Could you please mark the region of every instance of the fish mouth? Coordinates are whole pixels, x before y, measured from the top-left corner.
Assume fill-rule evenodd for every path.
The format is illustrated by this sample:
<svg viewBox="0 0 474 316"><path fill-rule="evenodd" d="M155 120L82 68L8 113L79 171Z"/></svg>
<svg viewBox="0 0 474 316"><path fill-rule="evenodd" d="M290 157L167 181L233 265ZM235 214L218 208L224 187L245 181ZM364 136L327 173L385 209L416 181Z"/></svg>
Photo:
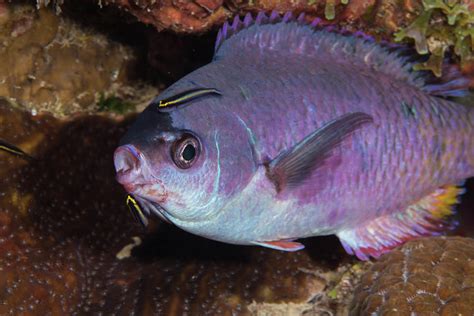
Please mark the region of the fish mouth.
<svg viewBox="0 0 474 316"><path fill-rule="evenodd" d="M134 197L143 209L146 214L149 215L156 215L161 219L166 222L171 224L171 222L168 217L167 214L166 209L157 203L144 198L138 197L139 196L134 196Z"/></svg>

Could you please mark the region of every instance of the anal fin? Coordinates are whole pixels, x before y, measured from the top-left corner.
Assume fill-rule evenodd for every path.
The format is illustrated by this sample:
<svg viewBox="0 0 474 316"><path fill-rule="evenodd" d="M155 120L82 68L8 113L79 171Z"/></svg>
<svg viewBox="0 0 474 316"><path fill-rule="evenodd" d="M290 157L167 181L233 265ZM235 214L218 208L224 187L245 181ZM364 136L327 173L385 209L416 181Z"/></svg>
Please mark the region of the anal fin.
<svg viewBox="0 0 474 316"><path fill-rule="evenodd" d="M454 214L453 205L458 203L458 196L464 192L464 189L452 185L441 187L431 194L423 198L400 213L389 214L375 219L357 228L340 231L337 235L346 251L350 254L355 254L360 260L367 260L371 257L377 258L382 254L407 241L418 237L427 236L438 235L447 230L454 228L457 223L449 218Z"/></svg>
<svg viewBox="0 0 474 316"><path fill-rule="evenodd" d="M300 243L288 240L281 240L277 241L259 242L252 242L253 244L269 248L278 250L291 252L300 250L304 248L304 245Z"/></svg>

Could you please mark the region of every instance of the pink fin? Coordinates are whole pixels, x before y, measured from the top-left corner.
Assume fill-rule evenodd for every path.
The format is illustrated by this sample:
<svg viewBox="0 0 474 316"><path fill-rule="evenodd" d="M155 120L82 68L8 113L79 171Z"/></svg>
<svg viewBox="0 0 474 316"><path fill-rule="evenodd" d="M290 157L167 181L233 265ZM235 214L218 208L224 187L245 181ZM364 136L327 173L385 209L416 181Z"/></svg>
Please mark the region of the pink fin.
<svg viewBox="0 0 474 316"><path fill-rule="evenodd" d="M340 231L337 235L347 253L354 254L361 260L367 260L371 257L376 258L385 253L409 240L424 236L440 235L445 231L454 228L457 223L449 219L454 213L452 206L458 202L458 195L462 194L464 190L456 186L446 186L439 189L410 206L402 212L393 214L384 215L356 228Z"/></svg>
<svg viewBox="0 0 474 316"><path fill-rule="evenodd" d="M287 240L278 240L280 241L259 242L251 242L254 244L265 247L278 250L292 252L300 250L304 248L304 245L300 243Z"/></svg>

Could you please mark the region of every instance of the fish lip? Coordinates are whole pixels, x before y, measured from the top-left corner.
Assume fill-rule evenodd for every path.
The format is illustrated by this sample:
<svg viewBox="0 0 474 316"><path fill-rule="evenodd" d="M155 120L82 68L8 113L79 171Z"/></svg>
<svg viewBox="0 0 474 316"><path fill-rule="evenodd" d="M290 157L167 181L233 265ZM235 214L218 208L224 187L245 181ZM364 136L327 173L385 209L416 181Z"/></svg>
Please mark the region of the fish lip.
<svg viewBox="0 0 474 316"><path fill-rule="evenodd" d="M132 145L128 144L119 147L115 150L114 155L114 166L117 174L122 174L128 171L135 165L139 162L141 158L139 153L137 149ZM126 152L126 155L119 155L123 152Z"/></svg>
<svg viewBox="0 0 474 316"><path fill-rule="evenodd" d="M135 146L128 144L129 145L120 146L115 150L113 158L116 175L115 174L116 181L123 185L129 193L134 192L137 180L141 178L139 170L140 171L143 159L141 154Z"/></svg>

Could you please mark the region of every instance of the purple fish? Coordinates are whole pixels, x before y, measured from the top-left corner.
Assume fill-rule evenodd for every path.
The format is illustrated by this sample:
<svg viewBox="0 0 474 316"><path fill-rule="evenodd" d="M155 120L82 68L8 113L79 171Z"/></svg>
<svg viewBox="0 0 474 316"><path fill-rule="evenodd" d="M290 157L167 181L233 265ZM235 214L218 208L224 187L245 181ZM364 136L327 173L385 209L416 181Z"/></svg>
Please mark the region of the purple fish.
<svg viewBox="0 0 474 316"><path fill-rule="evenodd" d="M373 258L414 237L438 234L453 226L451 207L463 189L456 187L466 178L474 175L474 108L454 103L447 97L464 95L467 80L450 72L450 81L435 81L424 73L412 71L414 55L407 54L406 48L376 42L366 35L339 32L319 26L317 21L307 25L302 17L259 14L254 20L249 14L241 21L238 17L230 24L225 24L219 33L213 61L176 82L153 101L126 134L115 154L115 164L118 180L141 206L145 215L155 214L189 232L223 242L245 245L258 245L288 251L300 250L304 246L294 240L305 237L336 234L347 251L363 259Z"/></svg>

